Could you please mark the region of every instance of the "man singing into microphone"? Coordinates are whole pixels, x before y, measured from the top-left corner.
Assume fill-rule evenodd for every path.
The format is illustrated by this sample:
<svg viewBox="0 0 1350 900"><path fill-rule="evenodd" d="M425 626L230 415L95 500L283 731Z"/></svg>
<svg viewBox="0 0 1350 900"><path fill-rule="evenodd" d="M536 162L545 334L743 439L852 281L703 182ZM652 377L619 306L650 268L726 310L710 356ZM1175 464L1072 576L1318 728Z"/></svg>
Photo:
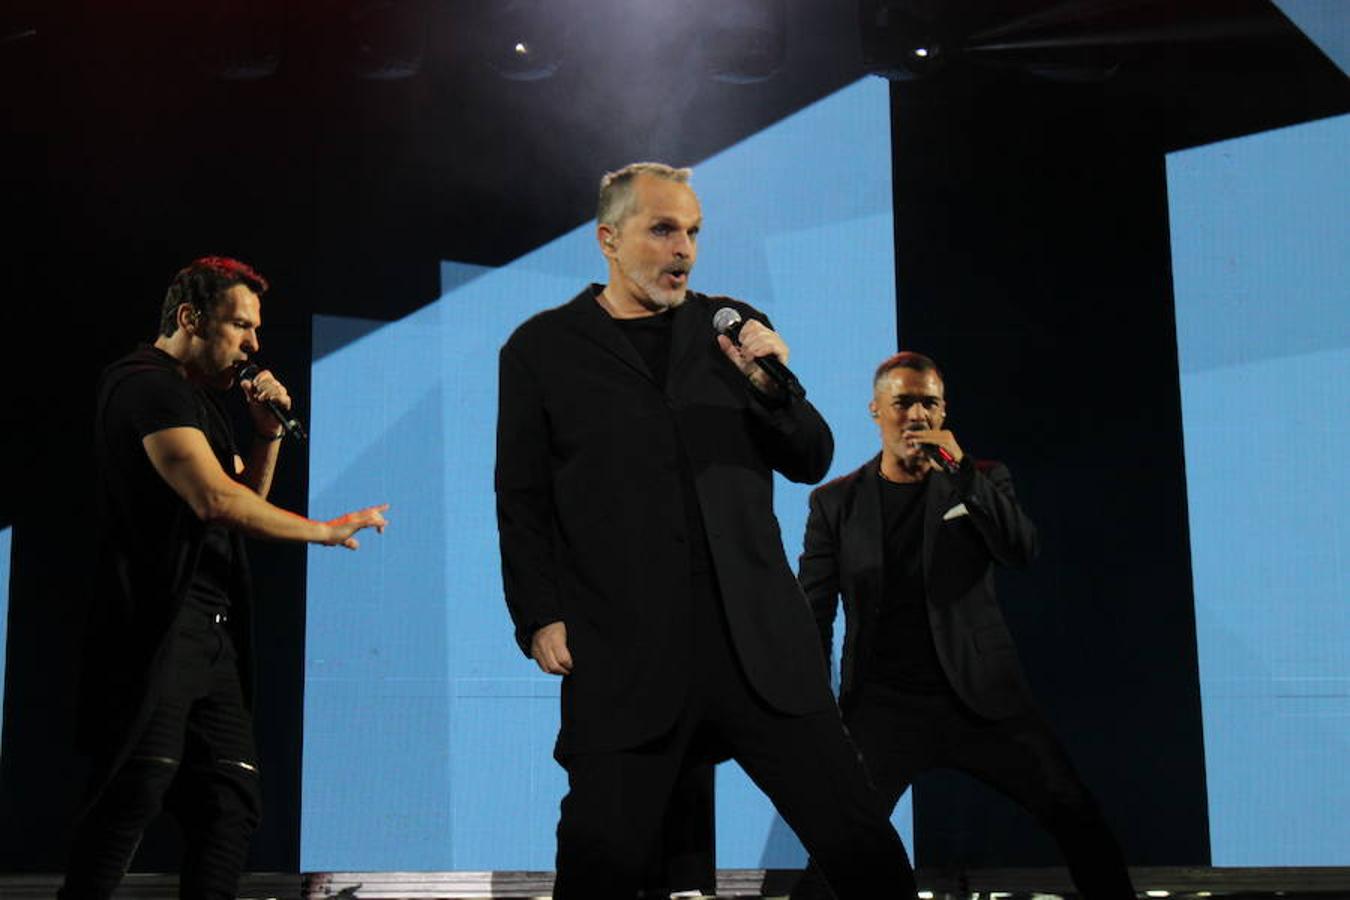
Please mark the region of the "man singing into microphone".
<svg viewBox="0 0 1350 900"><path fill-rule="evenodd" d="M596 238L608 265L608 283L589 286L569 303L537 315L519 327L501 350L496 487L505 590L520 647L543 671L562 676L561 725L554 754L570 776L558 830L556 900L635 897L675 780L689 765L730 757L738 761L818 860L840 898L913 898L913 877L903 848L869 784L833 703L809 610L787 565L772 507L772 471L807 484L824 476L832 456L832 434L814 407L780 387L755 360L770 356L786 364L789 350L761 314L742 302L687 291L701 224L700 207L684 169L640 162L603 177ZM738 346L713 330L713 315L726 306L743 317Z"/></svg>
<svg viewBox="0 0 1350 900"><path fill-rule="evenodd" d="M243 536L357 548L356 532L372 527L383 532L385 506L370 507L326 522L312 521L267 503L284 427L268 404L283 412L292 406L287 390L268 370L242 382L253 429L238 448L218 394L234 385L236 369L259 350L260 298L268 286L262 277L238 260L210 257L196 260L174 277L162 308L158 338L105 369L99 384L95 437L100 549L85 664L81 738L95 758L90 796L77 825L61 896L65 900L109 898L127 869L146 825L165 807L174 813L185 835L180 897L233 900L249 841L260 815L259 775L250 718L250 590Z"/></svg>
<svg viewBox="0 0 1350 900"><path fill-rule="evenodd" d="M1097 806L1027 691L1011 638L994 595L994 564L1026 565L1037 553L1036 529L1018 505L1006 466L967 457L947 424L943 377L931 358L905 351L884 361L876 371L869 410L880 429L881 452L856 471L813 491L798 576L815 612L824 653L829 657L839 595L843 595L846 622L840 696L845 721L889 810L918 773L938 766L960 769L1002 791L1028 809L1059 842L1080 895L1088 900L1128 900L1135 896L1121 853ZM793 900L831 897L814 862L793 894Z"/></svg>

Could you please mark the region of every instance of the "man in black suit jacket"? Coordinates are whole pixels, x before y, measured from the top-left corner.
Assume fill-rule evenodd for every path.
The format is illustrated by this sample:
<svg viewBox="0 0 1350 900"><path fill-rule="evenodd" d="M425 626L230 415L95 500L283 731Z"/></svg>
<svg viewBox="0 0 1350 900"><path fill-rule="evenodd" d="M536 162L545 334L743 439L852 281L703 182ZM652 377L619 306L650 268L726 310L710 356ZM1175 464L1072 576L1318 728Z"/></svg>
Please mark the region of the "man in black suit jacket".
<svg viewBox="0 0 1350 900"><path fill-rule="evenodd" d="M538 314L517 329L501 350L496 485L505 592L520 648L546 672L563 676L561 724L554 755L569 773L569 792L561 804L555 898L634 897L676 778L692 764L729 756L737 759L813 853L842 898L914 896L912 874L902 846L871 789L833 703L810 612L786 561L772 507L773 470L801 483L821 479L832 458L832 435L812 405L779 392L754 360L771 354L786 363L788 348L760 313L738 301L687 292L702 215L685 170L636 163L602 180L596 237L610 269L607 285L591 285L564 306ZM713 314L726 306L745 318L739 347L713 331Z"/></svg>
<svg viewBox="0 0 1350 900"><path fill-rule="evenodd" d="M826 658L830 657L838 597L843 596L846 626L839 695L845 721L889 810L918 773L938 766L963 770L1009 795L1029 810L1058 841L1081 895L1089 900L1131 898L1135 895L1119 849L1096 804L1030 696L994 591L994 564L1025 565L1037 554L1036 530L1017 503L1007 467L967 457L946 425L943 376L930 358L902 351L877 368L869 410L879 426L883 451L858 470L813 491L798 577L813 608ZM794 900L832 896L812 865L793 895Z"/></svg>

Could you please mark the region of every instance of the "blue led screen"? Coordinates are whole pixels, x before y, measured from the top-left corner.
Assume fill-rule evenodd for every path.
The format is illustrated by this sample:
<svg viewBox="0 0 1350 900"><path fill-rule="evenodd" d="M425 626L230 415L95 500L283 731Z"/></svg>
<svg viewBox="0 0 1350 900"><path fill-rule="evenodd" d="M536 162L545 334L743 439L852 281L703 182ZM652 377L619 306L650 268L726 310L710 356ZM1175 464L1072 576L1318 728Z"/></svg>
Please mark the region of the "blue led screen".
<svg viewBox="0 0 1350 900"><path fill-rule="evenodd" d="M1345 765L1350 756L1350 518L1345 508L1350 488L1350 208L1350 115L1171 154L1167 166L1187 479L1213 864L1217 866L1329 866L1350 864L1350 782Z"/></svg>
<svg viewBox="0 0 1350 900"><path fill-rule="evenodd" d="M564 772L550 758L557 725L558 683L518 653L502 597L492 488L498 347L533 312L559 305L605 273L590 223L496 270L444 262L441 298L394 324L319 316L314 327L310 509L319 516L381 501L393 503L388 533L366 538L357 554L313 547L309 555L301 864L303 870L551 870L558 801L565 790ZM895 292L888 85L874 78L845 88L694 167L705 219L694 288L743 298L765 311L792 347L792 366L836 432L834 475L853 469L876 451L876 435L866 411L873 365L895 350ZM718 772L718 863L723 869L800 866L805 854L769 805L733 763ZM777 509L790 559L799 554L809 489L778 480ZM910 813L907 799L895 819L909 842Z"/></svg>
<svg viewBox="0 0 1350 900"><path fill-rule="evenodd" d="M1344 0L1273 0L1274 5L1311 40L1344 72L1350 72L1350 20Z"/></svg>
<svg viewBox="0 0 1350 900"><path fill-rule="evenodd" d="M3 698L5 681L8 611L12 540L12 527L0 528L0 698ZM0 703L0 730L3 730L3 703Z"/></svg>

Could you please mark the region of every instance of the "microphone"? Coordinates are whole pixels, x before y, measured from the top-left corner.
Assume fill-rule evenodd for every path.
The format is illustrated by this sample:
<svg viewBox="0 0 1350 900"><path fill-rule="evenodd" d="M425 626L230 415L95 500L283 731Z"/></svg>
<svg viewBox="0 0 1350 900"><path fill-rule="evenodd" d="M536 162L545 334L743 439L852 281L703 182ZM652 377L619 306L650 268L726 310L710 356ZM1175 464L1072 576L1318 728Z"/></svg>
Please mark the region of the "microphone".
<svg viewBox="0 0 1350 900"><path fill-rule="evenodd" d="M933 462L948 475L956 475L959 470L959 465L951 453L939 445L926 443L920 445Z"/></svg>
<svg viewBox="0 0 1350 900"><path fill-rule="evenodd" d="M307 436L299 420L288 415L287 411L271 400L262 401L272 414L283 427L285 434L302 443L306 442ZM252 380L261 372L260 367L253 363L242 363L237 368L236 375L237 381Z"/></svg>
<svg viewBox="0 0 1350 900"><path fill-rule="evenodd" d="M959 469L959 464L953 455L943 447L937 444L924 442L917 442L918 446L930 459L936 466L949 475L956 475ZM925 430L922 426L913 426L906 428L906 433Z"/></svg>
<svg viewBox="0 0 1350 900"><path fill-rule="evenodd" d="M800 400L806 396L806 392L797 379L786 366L773 355L755 358L756 364L777 383L782 390L791 398ZM716 332L727 336L735 345L740 346L739 333L744 324L741 316L734 308L722 307L713 316L713 325Z"/></svg>

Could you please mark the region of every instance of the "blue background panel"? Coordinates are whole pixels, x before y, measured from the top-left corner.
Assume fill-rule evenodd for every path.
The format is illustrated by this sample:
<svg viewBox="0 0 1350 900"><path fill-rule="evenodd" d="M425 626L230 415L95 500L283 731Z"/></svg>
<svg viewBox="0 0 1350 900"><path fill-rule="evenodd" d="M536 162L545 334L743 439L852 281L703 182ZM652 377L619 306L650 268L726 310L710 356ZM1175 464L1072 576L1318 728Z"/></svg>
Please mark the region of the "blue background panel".
<svg viewBox="0 0 1350 900"><path fill-rule="evenodd" d="M3 697L6 669L6 652L12 541L12 527L0 528L0 697ZM0 703L0 733L3 728L3 703Z"/></svg>
<svg viewBox="0 0 1350 900"><path fill-rule="evenodd" d="M1321 866L1350 864L1350 780L1344 769L1350 754L1350 518L1345 509L1350 493L1350 424L1350 168L1350 117L1341 117L1173 154L1167 159L1186 465L1213 864L1225 866Z"/></svg>

